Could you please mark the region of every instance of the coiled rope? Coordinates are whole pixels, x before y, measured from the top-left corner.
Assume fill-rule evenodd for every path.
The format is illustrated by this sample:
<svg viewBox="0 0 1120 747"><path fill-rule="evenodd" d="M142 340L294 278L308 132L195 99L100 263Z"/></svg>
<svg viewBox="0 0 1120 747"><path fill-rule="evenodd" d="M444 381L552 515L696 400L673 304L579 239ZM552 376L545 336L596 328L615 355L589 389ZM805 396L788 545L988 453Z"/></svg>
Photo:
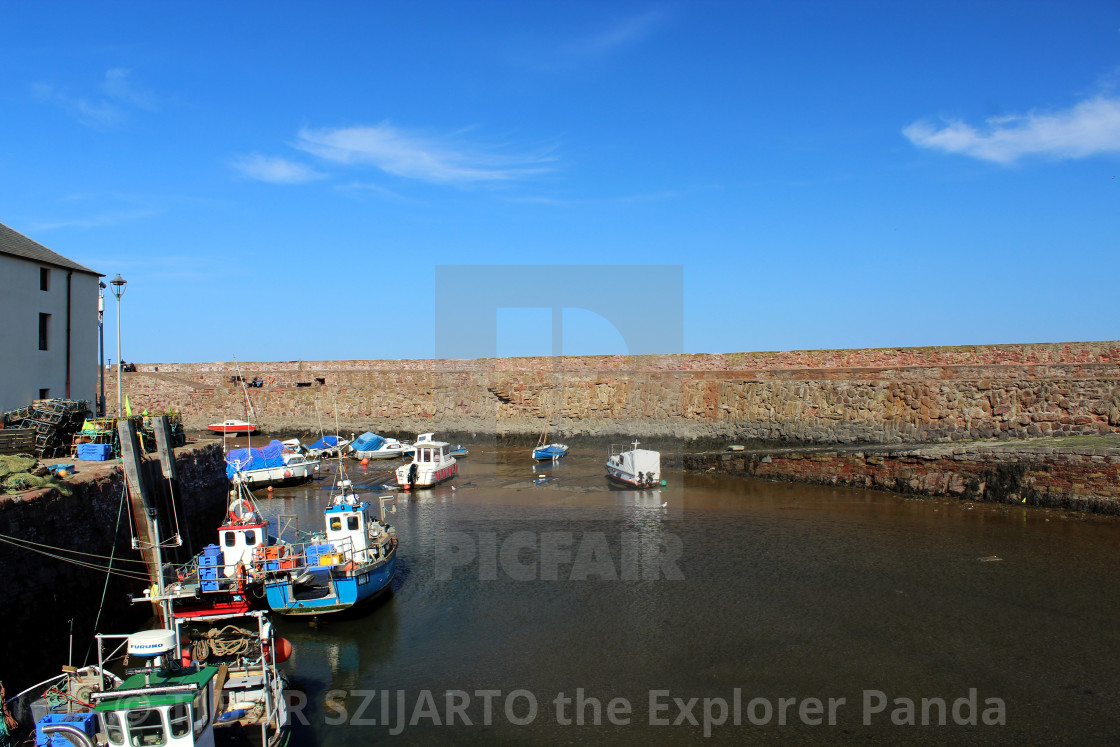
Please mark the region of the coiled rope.
<svg viewBox="0 0 1120 747"><path fill-rule="evenodd" d="M239 656L249 653L251 644L256 637L254 633L246 629L233 625L228 625L220 629L212 628L197 639L192 642L192 656L195 661L204 662L212 655L216 657Z"/></svg>

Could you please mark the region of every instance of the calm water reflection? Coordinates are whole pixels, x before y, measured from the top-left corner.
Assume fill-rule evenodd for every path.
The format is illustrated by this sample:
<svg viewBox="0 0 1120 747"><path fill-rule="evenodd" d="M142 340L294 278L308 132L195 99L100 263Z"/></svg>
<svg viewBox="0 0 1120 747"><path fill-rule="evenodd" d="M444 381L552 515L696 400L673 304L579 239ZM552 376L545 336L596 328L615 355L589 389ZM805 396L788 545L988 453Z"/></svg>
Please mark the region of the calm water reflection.
<svg viewBox="0 0 1120 747"><path fill-rule="evenodd" d="M289 666L295 688L306 694L308 726L297 730L295 744L352 745L386 738L398 722L396 696L403 690L406 724L397 742L684 742L703 738L704 727L682 719L672 697L700 699L691 714L702 722L705 698L726 700L729 712L740 689L742 726L728 722L711 730L713 741L988 743L1052 742L1101 743L1119 740L1120 638L1115 597L1120 579L1120 524L1110 520L1078 520L1043 511L904 498L884 493L784 485L719 476L667 474L669 488L645 492L609 490L603 476L602 455L574 453L561 464L534 470L525 448L474 447L451 484L401 497L389 520L399 531L401 560L393 593L352 618L278 623L296 649ZM863 692L914 699L920 721L920 698L944 698L949 709L947 726L893 726L890 704L864 727ZM780 698L844 698L833 725L806 726L793 705L783 726L774 712L768 725L751 724L746 705L755 697L778 707ZM262 496L267 511L298 516L303 528L317 528L326 481ZM975 687L978 722L988 697L1004 701L1006 726L954 726L951 707ZM554 700L575 693L600 699L602 726L559 724ZM514 689L532 692L539 710L527 726L509 722L504 699ZM470 725L435 726L433 712L443 724L454 690L470 694ZM679 544L680 556L662 569L678 569L684 579L641 580ZM542 542L561 544L553 581L547 567L533 566ZM668 726L649 725L650 690L669 690L663 699ZM351 462L354 483L376 484L395 462L363 469ZM605 705L616 697L630 704L629 725L610 725ZM490 726L483 725L484 690L496 690ZM381 690L390 691L390 726L381 725ZM526 717L528 699L518 698L512 715ZM344 707L351 724L332 726Z"/></svg>

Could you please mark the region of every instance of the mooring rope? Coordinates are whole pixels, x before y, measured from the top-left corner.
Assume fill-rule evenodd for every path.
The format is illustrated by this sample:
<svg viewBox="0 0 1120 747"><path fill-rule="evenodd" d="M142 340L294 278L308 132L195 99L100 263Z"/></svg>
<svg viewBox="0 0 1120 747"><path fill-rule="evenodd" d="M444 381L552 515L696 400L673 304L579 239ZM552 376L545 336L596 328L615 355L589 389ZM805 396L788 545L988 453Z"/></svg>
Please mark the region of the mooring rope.
<svg viewBox="0 0 1120 747"><path fill-rule="evenodd" d="M255 637L254 633L246 629L233 625L228 625L220 629L212 628L192 643L192 654L195 661L204 662L212 654L217 657L234 656L244 655L250 651L250 644Z"/></svg>

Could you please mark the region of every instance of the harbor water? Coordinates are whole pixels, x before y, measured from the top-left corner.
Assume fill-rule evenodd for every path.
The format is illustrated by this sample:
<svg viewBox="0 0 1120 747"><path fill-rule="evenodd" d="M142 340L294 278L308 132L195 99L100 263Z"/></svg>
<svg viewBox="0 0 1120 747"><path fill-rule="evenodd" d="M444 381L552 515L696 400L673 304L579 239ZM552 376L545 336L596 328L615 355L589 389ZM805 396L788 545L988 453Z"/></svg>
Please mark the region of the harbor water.
<svg viewBox="0 0 1120 747"><path fill-rule="evenodd" d="M909 498L888 493L773 483L709 474L664 473L668 486L648 491L612 490L604 478L605 455L577 449L558 464L534 467L527 448L472 444L456 478L431 490L370 492L369 499L395 495L387 518L400 534L398 569L391 592L346 617L277 622L295 650L288 664L296 723L293 744L358 745L391 738L400 743L682 743L706 739L714 742L853 743L1115 743L1120 737L1120 641L1116 597L1120 584L1120 524L1113 519L1076 517L1024 507ZM325 465L320 481L258 495L262 508L289 539L299 530L321 529L321 509L337 467ZM393 461L362 467L348 460L348 474L358 486L390 482Z"/></svg>

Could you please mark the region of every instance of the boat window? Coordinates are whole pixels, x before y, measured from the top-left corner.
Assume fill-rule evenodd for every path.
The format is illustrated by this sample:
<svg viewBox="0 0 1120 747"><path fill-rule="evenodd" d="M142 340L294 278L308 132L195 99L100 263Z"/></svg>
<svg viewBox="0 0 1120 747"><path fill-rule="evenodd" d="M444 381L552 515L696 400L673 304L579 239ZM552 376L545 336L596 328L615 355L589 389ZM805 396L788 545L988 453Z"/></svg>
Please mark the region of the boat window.
<svg viewBox="0 0 1120 747"><path fill-rule="evenodd" d="M336 516L337 517L331 517L330 522L330 531L341 531L341 518Z"/></svg>
<svg viewBox="0 0 1120 747"><path fill-rule="evenodd" d="M432 450L429 448L424 448L422 451L423 456L421 461L428 462L432 462Z"/></svg>
<svg viewBox="0 0 1120 747"><path fill-rule="evenodd" d="M170 710L169 717L170 734L172 738L178 738L187 735L191 730L192 723L191 716L187 703L173 705Z"/></svg>
<svg viewBox="0 0 1120 747"><path fill-rule="evenodd" d="M110 711L101 714L103 725L103 729L110 745L124 745L124 737L118 713Z"/></svg>
<svg viewBox="0 0 1120 747"><path fill-rule="evenodd" d="M246 545L253 546L257 544L257 536L255 530L248 530L244 532L245 540Z"/></svg>
<svg viewBox="0 0 1120 747"><path fill-rule="evenodd" d="M359 529L359 522L357 516L349 516L348 519L348 530L355 531Z"/></svg>
<svg viewBox="0 0 1120 747"><path fill-rule="evenodd" d="M195 696L192 708L194 715L194 736L197 738L208 724L208 718L209 688L204 688Z"/></svg>
<svg viewBox="0 0 1120 747"><path fill-rule="evenodd" d="M232 531L224 532L224 544L228 547L232 547L236 545L236 533Z"/></svg>
<svg viewBox="0 0 1120 747"><path fill-rule="evenodd" d="M447 457L447 453L448 447L444 446L445 447L440 447L440 451L441 461Z"/></svg>
<svg viewBox="0 0 1120 747"><path fill-rule="evenodd" d="M157 709L141 709L127 712L126 718L130 743L133 747L158 747L167 743L161 712Z"/></svg>

